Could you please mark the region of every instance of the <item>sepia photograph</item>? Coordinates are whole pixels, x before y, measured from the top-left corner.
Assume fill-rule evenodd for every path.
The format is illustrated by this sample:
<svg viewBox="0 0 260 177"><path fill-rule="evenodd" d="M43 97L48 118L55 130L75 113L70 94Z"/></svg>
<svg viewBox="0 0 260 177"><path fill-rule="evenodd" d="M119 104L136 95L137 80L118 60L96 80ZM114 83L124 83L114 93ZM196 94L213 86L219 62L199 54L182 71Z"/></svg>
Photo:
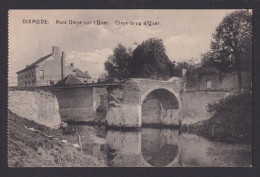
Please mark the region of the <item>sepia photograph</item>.
<svg viewBox="0 0 260 177"><path fill-rule="evenodd" d="M15 10L11 8L8 13L8 167L252 167L252 56L253 38L252 9L146 9L120 9L116 10L90 9Z"/></svg>

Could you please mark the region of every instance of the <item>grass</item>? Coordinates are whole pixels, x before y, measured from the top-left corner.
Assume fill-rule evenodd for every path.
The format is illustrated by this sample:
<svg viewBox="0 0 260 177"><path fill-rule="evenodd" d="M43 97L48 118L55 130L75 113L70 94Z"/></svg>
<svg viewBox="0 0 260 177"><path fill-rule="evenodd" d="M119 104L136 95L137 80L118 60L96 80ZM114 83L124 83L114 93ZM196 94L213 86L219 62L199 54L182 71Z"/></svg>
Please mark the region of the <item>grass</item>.
<svg viewBox="0 0 260 177"><path fill-rule="evenodd" d="M39 133L31 132L23 126L25 126L39 130L46 135L54 136L60 139L65 139L61 129L55 130L49 128L35 123L26 119L20 117L16 115L9 111L8 124L8 166L11 167L84 167L88 166L95 167L100 167L107 166L102 162L101 162L96 158L86 154L80 152L80 150L76 148L71 145L61 143L60 141L48 138Z"/></svg>

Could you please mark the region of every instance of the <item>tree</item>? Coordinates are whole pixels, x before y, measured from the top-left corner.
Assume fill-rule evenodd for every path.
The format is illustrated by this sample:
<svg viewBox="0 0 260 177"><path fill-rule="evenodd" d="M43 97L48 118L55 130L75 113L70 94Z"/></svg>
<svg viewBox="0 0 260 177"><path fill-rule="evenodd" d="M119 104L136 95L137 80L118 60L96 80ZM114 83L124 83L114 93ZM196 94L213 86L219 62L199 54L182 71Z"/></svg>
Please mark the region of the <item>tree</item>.
<svg viewBox="0 0 260 177"><path fill-rule="evenodd" d="M114 52L113 55L109 56L107 61L105 61L105 69L108 73L108 77L110 78L114 78L119 79L128 78L130 74L129 71L129 63L131 59L132 55L132 51L130 48L128 49L122 45L121 44L117 44L119 45L115 48L113 52Z"/></svg>
<svg viewBox="0 0 260 177"><path fill-rule="evenodd" d="M201 68L206 68L215 67L217 64L215 61L213 52L211 51L207 51L207 52L202 54L201 57L200 69Z"/></svg>
<svg viewBox="0 0 260 177"><path fill-rule="evenodd" d="M133 57L131 61L130 68L130 76L132 77L141 78L162 79L164 80L170 78L173 74L174 64L171 62L166 54L165 46L164 45L162 39L152 38L151 38L138 45L137 47L133 52Z"/></svg>
<svg viewBox="0 0 260 177"><path fill-rule="evenodd" d="M131 77L134 78L141 78L162 79L164 80L169 78L173 75L174 67L174 63L171 62L166 54L165 47L161 39L151 38L139 44L133 52L120 44L114 49L114 54L108 57L108 59L105 63L105 69L107 70L109 78L113 78L122 79Z"/></svg>
<svg viewBox="0 0 260 177"><path fill-rule="evenodd" d="M212 54L211 54L214 59L215 64L218 69L225 72L237 72L238 80L239 92L241 92L242 84L242 74L241 76L242 71L251 71L252 67L252 13L247 10L240 10L233 12L226 16L216 29L216 31L213 35L213 39L211 43Z"/></svg>

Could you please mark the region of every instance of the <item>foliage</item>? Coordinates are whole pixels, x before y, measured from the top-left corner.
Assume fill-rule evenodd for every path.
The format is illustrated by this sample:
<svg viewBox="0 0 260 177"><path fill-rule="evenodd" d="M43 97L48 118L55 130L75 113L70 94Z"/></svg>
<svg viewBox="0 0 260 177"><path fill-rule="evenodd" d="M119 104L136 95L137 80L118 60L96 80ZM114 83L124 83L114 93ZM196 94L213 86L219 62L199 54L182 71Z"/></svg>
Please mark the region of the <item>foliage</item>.
<svg viewBox="0 0 260 177"><path fill-rule="evenodd" d="M226 16L216 29L216 31L213 35L213 39L211 43L211 53L206 54L203 60L204 64L214 63L215 66L220 70L226 72L232 72L234 71L238 73L238 77L239 88L241 92L242 84L242 80L241 71L251 71L252 67L252 13L248 10L238 10L231 13ZM208 58L208 62L205 61L205 58Z"/></svg>
<svg viewBox="0 0 260 177"><path fill-rule="evenodd" d="M201 127L201 133L206 136L222 141L236 142L241 143L246 142L250 143L252 139L252 95L249 93L245 93L247 94L233 95L219 101L219 103L211 104L208 105L208 111L214 114L209 120L204 121Z"/></svg>
<svg viewBox="0 0 260 177"><path fill-rule="evenodd" d="M151 38L138 45L137 47L133 52L133 57L131 61L130 74L131 77L142 78L161 79L165 80L169 78L173 75L174 64L171 62L166 54L165 46L164 45L162 39L152 38Z"/></svg>
<svg viewBox="0 0 260 177"><path fill-rule="evenodd" d="M108 72L108 77L111 78L122 79L131 77L134 78L141 78L162 79L166 79L170 78L173 74L174 64L171 62L166 54L165 46L164 45L162 39L151 38L139 44L133 52L120 44L114 49L114 54L108 58L108 59L105 63L105 68Z"/></svg>
<svg viewBox="0 0 260 177"><path fill-rule="evenodd" d="M252 15L249 11L245 10L240 10L232 13L226 16L216 29L216 31L213 35L213 40L211 44L211 49L213 50L216 63L219 63L218 68L224 71L236 71L240 69L244 70L248 70L251 65L252 61Z"/></svg>
<svg viewBox="0 0 260 177"><path fill-rule="evenodd" d="M119 79L128 78L130 74L129 71L129 63L131 59L132 55L132 51L130 48L128 49L122 45L121 44L117 44L119 45L114 49L114 54L110 56L109 56L107 61L105 61L105 68L108 73L108 77L111 78L115 78Z"/></svg>
<svg viewBox="0 0 260 177"><path fill-rule="evenodd" d="M207 52L202 54L201 57L201 61L200 65L202 65L199 67L204 68L208 68L215 67L217 63L216 64L215 59L212 51L207 51Z"/></svg>
<svg viewBox="0 0 260 177"><path fill-rule="evenodd" d="M106 116L107 112L106 107L104 106L98 106L98 108L96 110L97 116L100 118L104 118Z"/></svg>

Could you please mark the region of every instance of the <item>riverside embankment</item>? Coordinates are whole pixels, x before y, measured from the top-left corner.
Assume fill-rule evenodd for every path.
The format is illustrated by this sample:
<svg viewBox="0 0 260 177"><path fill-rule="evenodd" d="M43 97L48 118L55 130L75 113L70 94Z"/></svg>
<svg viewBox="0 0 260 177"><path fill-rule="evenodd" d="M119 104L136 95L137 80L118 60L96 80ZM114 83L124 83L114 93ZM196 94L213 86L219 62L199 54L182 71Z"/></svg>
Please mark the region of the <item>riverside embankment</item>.
<svg viewBox="0 0 260 177"><path fill-rule="evenodd" d="M63 134L63 129L51 129L45 126L37 124L34 122L24 118L20 117L13 113L9 111L8 124L8 166L11 167L88 167L103 167L107 165L103 161L91 156L81 152L79 146L74 146L69 142L66 141L66 135Z"/></svg>
<svg viewBox="0 0 260 177"><path fill-rule="evenodd" d="M99 166L106 166L104 162L99 160L96 158L81 152L79 142L70 142L64 134L64 130L61 126L61 118L59 112L59 107L57 99L55 95L49 91L45 90L19 90L9 91L8 104L9 111L8 118L8 163L9 167L79 167L90 166L94 167Z"/></svg>
<svg viewBox="0 0 260 177"><path fill-rule="evenodd" d="M217 141L232 143L248 144L252 144L252 93L245 93L244 94L234 95L221 99L218 102L207 105L207 110L211 116L209 119L197 122L188 126L183 126L182 130L186 131Z"/></svg>

